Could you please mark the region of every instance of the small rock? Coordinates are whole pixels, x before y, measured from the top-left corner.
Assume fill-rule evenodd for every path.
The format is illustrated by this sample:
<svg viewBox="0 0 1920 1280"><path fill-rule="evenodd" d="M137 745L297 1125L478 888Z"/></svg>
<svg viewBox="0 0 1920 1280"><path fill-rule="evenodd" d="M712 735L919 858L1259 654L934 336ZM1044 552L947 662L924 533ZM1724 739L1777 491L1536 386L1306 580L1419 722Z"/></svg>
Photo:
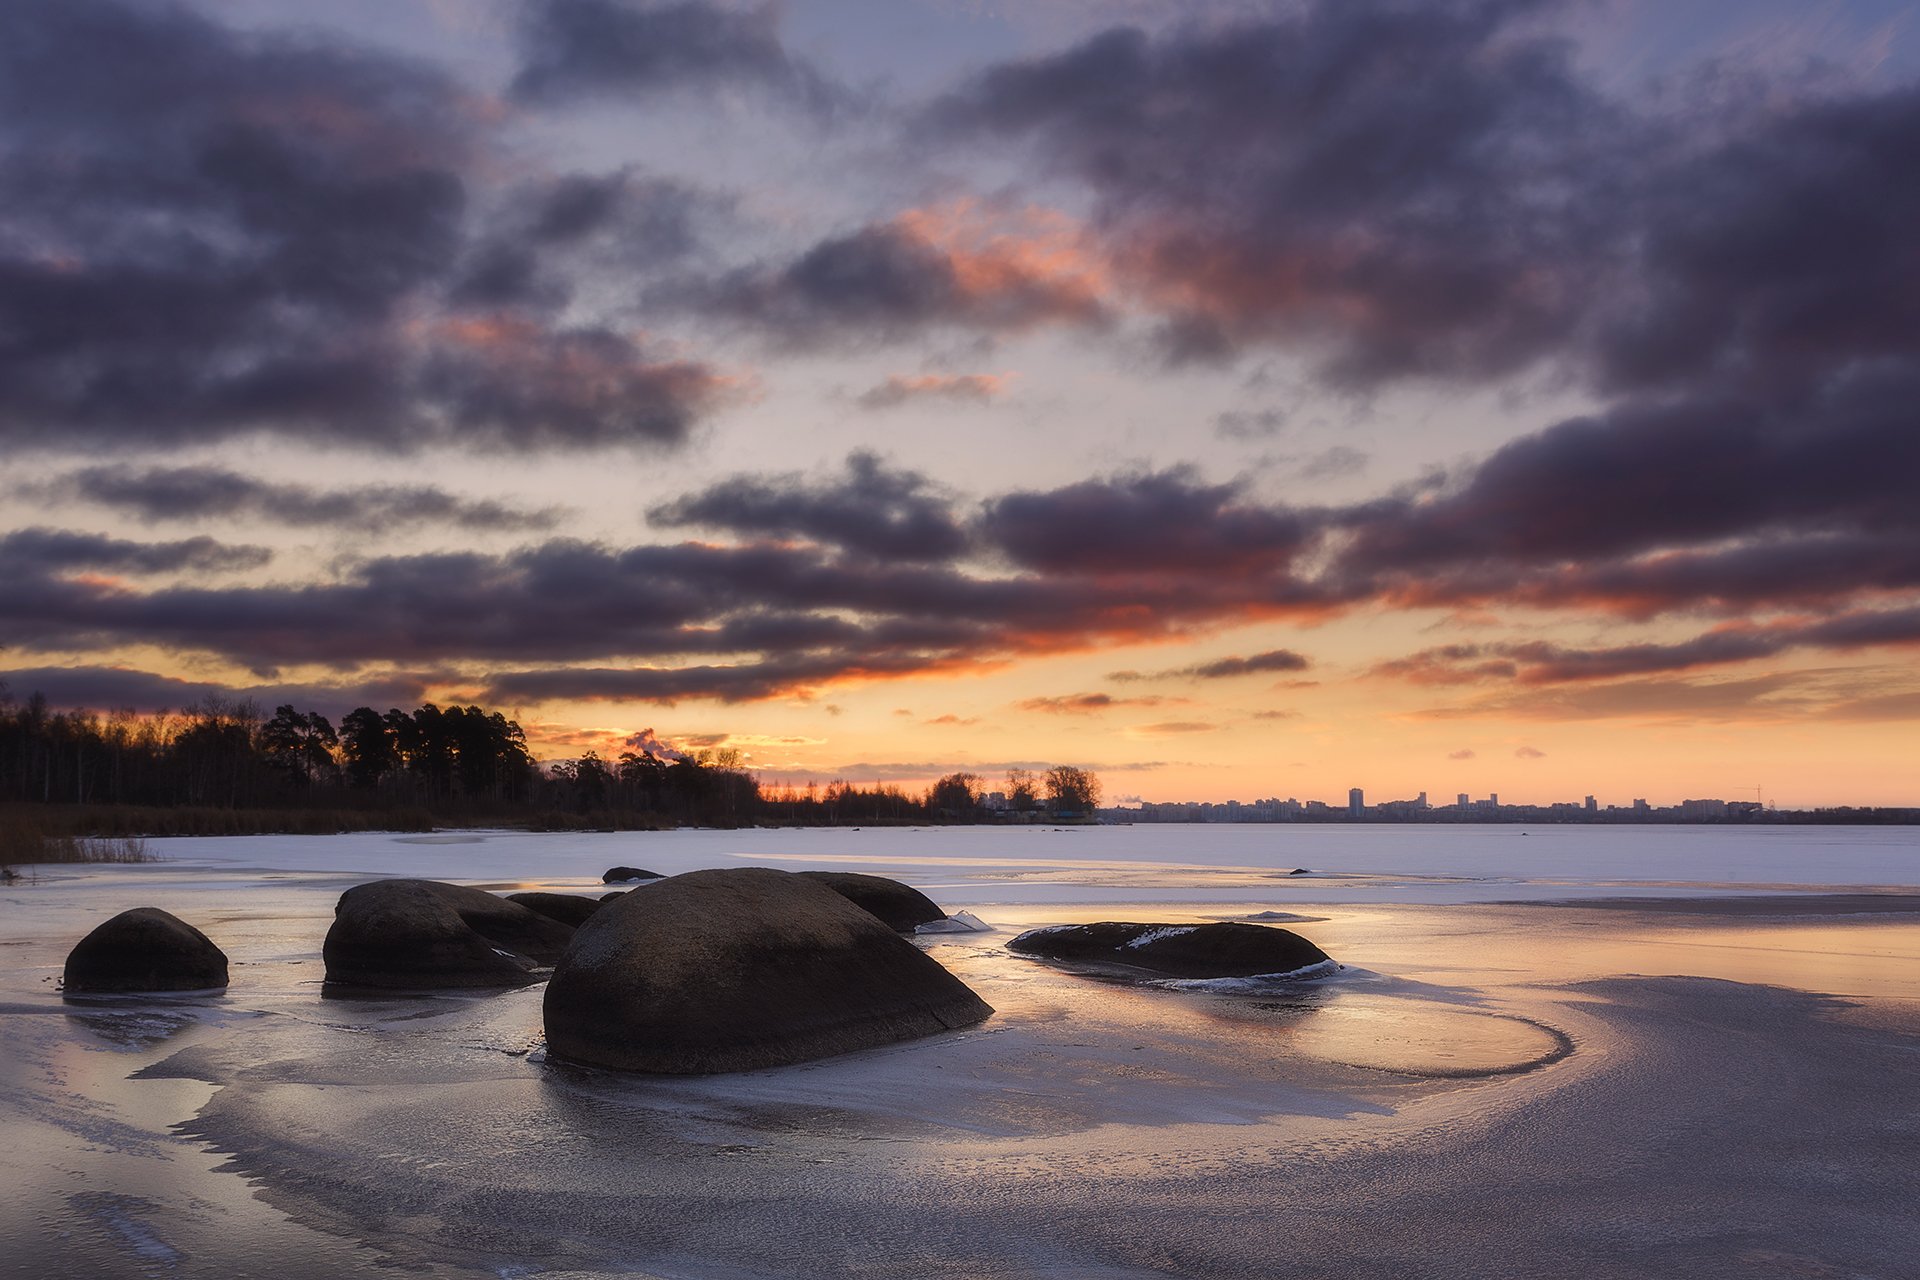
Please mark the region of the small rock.
<svg viewBox="0 0 1920 1280"><path fill-rule="evenodd" d="M624 866L617 866L607 870L603 875L603 883L621 883L635 881L661 879L660 873Z"/></svg>
<svg viewBox="0 0 1920 1280"><path fill-rule="evenodd" d="M65 963L64 990L75 993L184 991L226 988L228 984L228 957L199 930L163 910L143 906L123 912L95 928L72 949Z"/></svg>
<svg viewBox="0 0 1920 1280"><path fill-rule="evenodd" d="M1184 978L1250 977L1293 973L1332 962L1326 954L1305 938L1286 929L1234 922L1191 925L1104 922L1093 924L1048 927L1023 933L1007 944L1010 951L1049 959L1128 968Z"/></svg>

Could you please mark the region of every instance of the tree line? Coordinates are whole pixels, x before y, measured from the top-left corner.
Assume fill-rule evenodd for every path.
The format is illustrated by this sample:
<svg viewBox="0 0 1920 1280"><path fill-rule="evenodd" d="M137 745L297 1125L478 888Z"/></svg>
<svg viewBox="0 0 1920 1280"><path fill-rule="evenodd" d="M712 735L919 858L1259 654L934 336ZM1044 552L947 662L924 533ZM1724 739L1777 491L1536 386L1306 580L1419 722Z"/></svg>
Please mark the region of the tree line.
<svg viewBox="0 0 1920 1280"><path fill-rule="evenodd" d="M843 781L764 789L733 749L674 752L631 748L610 761L593 752L543 765L531 758L522 726L495 710L426 703L412 711L355 708L335 724L321 713L282 704L268 716L250 701L209 698L173 713L55 711L39 693L17 701L0 685L0 803L89 807L124 806L213 810L416 811L443 821L528 821L537 825L622 826L972 822L1046 816L1064 820L1090 818L1099 802L1099 780L1088 771L1065 765L1039 774L1013 769L995 800L975 773L953 773L918 795L880 784L866 790Z"/></svg>

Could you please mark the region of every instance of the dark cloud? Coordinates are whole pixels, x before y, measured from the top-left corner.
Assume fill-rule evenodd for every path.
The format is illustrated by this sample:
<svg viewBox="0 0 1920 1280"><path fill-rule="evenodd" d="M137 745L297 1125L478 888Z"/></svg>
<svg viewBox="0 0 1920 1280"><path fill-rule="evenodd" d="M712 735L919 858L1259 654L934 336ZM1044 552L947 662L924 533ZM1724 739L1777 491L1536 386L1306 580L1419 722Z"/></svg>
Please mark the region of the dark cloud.
<svg viewBox="0 0 1920 1280"><path fill-rule="evenodd" d="M455 305L482 311L520 306L555 311L570 302L582 277L633 281L652 271L702 252L713 229L730 225L732 202L722 196L628 168L600 174L569 174L527 182L507 194L466 249L447 295Z"/></svg>
<svg viewBox="0 0 1920 1280"><path fill-rule="evenodd" d="M1223 679L1255 674L1306 670L1311 664L1307 658L1290 650L1279 649L1262 652L1245 657L1232 656L1204 663L1149 673L1132 670L1109 672L1108 679L1119 682L1132 682L1166 679Z"/></svg>
<svg viewBox="0 0 1920 1280"><path fill-rule="evenodd" d="M1318 531L1304 515L1268 508L1246 500L1237 486L1205 484L1187 468L1104 480L1093 480L1045 492L1017 492L990 501L980 519L982 537L1022 567L1051 572L1134 574L1197 569L1213 573L1283 570Z"/></svg>
<svg viewBox="0 0 1920 1280"><path fill-rule="evenodd" d="M1248 342L1278 340L1321 348L1328 377L1354 384L1413 374L1492 376L1557 351L1579 327L1591 285L1623 238L1609 186L1636 136L1621 113L1583 83L1565 44L1528 34L1512 20L1533 6L1501 2L1424 6L1318 2L1267 22L1183 27L1157 36L1122 27L1063 52L994 67L932 109L923 128L940 137L1024 142L1042 168L1075 174L1093 190L1115 271L1164 319L1163 344L1178 359L1219 357Z"/></svg>
<svg viewBox="0 0 1920 1280"><path fill-rule="evenodd" d="M190 680L122 667L79 666L0 669L0 684L16 699L40 692L53 707L154 712L182 709L214 699L248 699L264 709L289 704L303 710L317 710L335 719L358 706L411 708L425 699L434 678L404 672L338 684L274 684L242 685Z"/></svg>
<svg viewBox="0 0 1920 1280"><path fill-rule="evenodd" d="M1529 688L1452 706L1434 707L1415 714L1420 718L1434 720L1523 718L1558 723L1619 718L1686 723L1718 723L1818 718L1837 705L1832 697L1808 688L1806 680L1792 673L1772 673L1743 679L1648 678L1587 685Z"/></svg>
<svg viewBox="0 0 1920 1280"><path fill-rule="evenodd" d="M44 487L48 496L95 503L123 510L149 522L225 518L303 527L332 527L376 533L410 525L441 524L474 530L533 531L553 528L560 516L556 508L530 510L495 501L461 498L430 485L372 485L350 489L326 489L300 484L269 482L217 467L138 467L110 465L83 468Z"/></svg>
<svg viewBox="0 0 1920 1280"><path fill-rule="evenodd" d="M1891 90L1770 103L1733 128L1653 169L1634 225L1641 242L1630 287L1605 296L1596 353L1603 383L1614 388L1679 387L1730 376L1752 386L1792 385L1854 361L1920 358L1920 254L1910 230L1920 216L1920 173L1907 160L1920 145L1920 89L1908 83Z"/></svg>
<svg viewBox="0 0 1920 1280"><path fill-rule="evenodd" d="M1812 621L1728 625L1678 642L1649 642L1586 649L1540 641L1452 645L1430 649L1376 666L1373 673L1422 683L1461 684L1503 682L1537 685L1601 681L1741 663L1803 649L1847 653L1876 647L1920 645L1920 606L1856 610Z"/></svg>
<svg viewBox="0 0 1920 1280"><path fill-rule="evenodd" d="M847 96L806 62L789 54L780 37L778 5L731 6L695 0L658 3L647 0L530 0L520 7L519 39L522 62L510 88L515 98L544 105L561 105L595 97L640 98L668 91L734 86L758 88L817 109L828 109Z"/></svg>
<svg viewBox="0 0 1920 1280"><path fill-rule="evenodd" d="M45 575L76 570L92 570L139 574L163 574L183 571L214 573L258 568L272 559L272 553L265 547L225 544L205 536L160 543L137 542L94 534L44 528L28 528L0 535L0 574L19 587Z"/></svg>
<svg viewBox="0 0 1920 1280"><path fill-rule="evenodd" d="M468 178L488 161L487 111L439 72L412 61L324 40L230 30L173 4L72 3L0 7L0 179L10 196L0 215L0 443L61 452L107 445L165 446L267 432L319 443L395 450L442 442L492 450L679 442L725 384L699 364L657 359L624 334L560 318L553 308L477 314L446 304L472 257L479 220Z"/></svg>
<svg viewBox="0 0 1920 1280"><path fill-rule="evenodd" d="M1568 421L1497 449L1457 491L1429 499L1379 504L1352 512L1357 542L1346 563L1359 568L1429 569L1501 561L1523 564L1627 555L1748 535L1788 532L1809 536L1867 532L1898 535L1911 547L1920 519L1905 478L1920 472L1920 434L1912 430L1912 406L1920 395L1920 365L1879 364L1847 368L1809 387L1765 397L1715 394L1630 403L1598 415Z"/></svg>
<svg viewBox="0 0 1920 1280"><path fill-rule="evenodd" d="M847 457L845 476L815 483L797 475L758 478L738 477L650 510L648 518L658 525L714 528L749 537L801 537L884 560L937 561L954 558L967 548L967 536L946 500L918 473L893 469L876 455L859 451Z"/></svg>
<svg viewBox="0 0 1920 1280"><path fill-rule="evenodd" d="M1908 229L1920 218L1920 173L1905 160L1920 146L1920 89L1765 77L1751 93L1714 93L1729 79L1724 63L1678 70L1676 93L1629 98L1580 67L1572 46L1537 20L1552 4L1487 0L1438 5L1310 0L1278 16L1232 25L1194 23L1155 33L1117 27L1067 50L991 67L925 113L916 146L969 140L1022 147L1037 171L1077 176L1094 198L1099 250L1126 302L1153 318L1173 359L1215 359L1273 343L1319 355L1322 379L1359 388L1417 375L1490 380L1548 361L1610 395L1694 391L1704 381L1790 387L1854 361L1920 357L1920 258Z"/></svg>
<svg viewBox="0 0 1920 1280"><path fill-rule="evenodd" d="M822 240L791 260L742 268L711 278L692 278L663 286L648 296L661 304L693 311L761 333L781 347L805 348L915 339L942 327L965 327L993 333L1020 333L1049 323L1100 328L1109 318L1096 266L1075 263L1055 245L1037 245L1025 234L992 235L965 219L918 211Z"/></svg>
<svg viewBox="0 0 1920 1280"><path fill-rule="evenodd" d="M1219 679L1254 674L1306 670L1311 664L1303 655L1287 650L1282 649L1262 652L1245 657L1228 657L1186 669L1186 673L1200 679Z"/></svg>

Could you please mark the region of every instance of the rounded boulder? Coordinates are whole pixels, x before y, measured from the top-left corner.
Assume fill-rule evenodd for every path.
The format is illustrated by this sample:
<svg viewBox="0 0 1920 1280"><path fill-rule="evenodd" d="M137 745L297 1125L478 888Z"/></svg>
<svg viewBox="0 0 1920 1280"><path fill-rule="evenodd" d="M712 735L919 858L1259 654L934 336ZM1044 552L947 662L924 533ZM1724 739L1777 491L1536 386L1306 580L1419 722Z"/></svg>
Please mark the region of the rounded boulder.
<svg viewBox="0 0 1920 1280"><path fill-rule="evenodd" d="M693 871L611 902L580 928L556 967L543 1006L549 1050L558 1058L593 1066L658 1073L699 1074L773 1067L892 1043L978 1023L993 1011L957 978L866 911L814 879L766 868Z"/></svg>
<svg viewBox="0 0 1920 1280"><path fill-rule="evenodd" d="M890 878L860 873L805 871L796 874L824 885L870 913L896 932L911 932L922 924L946 918L946 913L926 896L910 886Z"/></svg>
<svg viewBox="0 0 1920 1280"><path fill-rule="evenodd" d="M1042 928L1020 934L1007 945L1012 952L1058 961L1133 969L1182 978L1219 978L1294 975L1334 964L1320 948L1300 935L1282 928L1242 923L1214 923L1195 925L1104 922Z"/></svg>
<svg viewBox="0 0 1920 1280"><path fill-rule="evenodd" d="M624 866L616 866L603 873L603 883L608 884L647 880L653 880L662 878L659 874L651 871Z"/></svg>
<svg viewBox="0 0 1920 1280"><path fill-rule="evenodd" d="M63 983L66 993L88 993L186 991L218 989L228 986L228 958L215 944L196 928L160 908L144 907L127 910L96 927L72 949L66 960Z"/></svg>
<svg viewBox="0 0 1920 1280"><path fill-rule="evenodd" d="M355 886L342 895L323 947L327 982L346 986L397 989L499 987L525 985L536 979L535 968L555 962L574 932L571 927L522 905L477 889L418 879L392 879Z"/></svg>

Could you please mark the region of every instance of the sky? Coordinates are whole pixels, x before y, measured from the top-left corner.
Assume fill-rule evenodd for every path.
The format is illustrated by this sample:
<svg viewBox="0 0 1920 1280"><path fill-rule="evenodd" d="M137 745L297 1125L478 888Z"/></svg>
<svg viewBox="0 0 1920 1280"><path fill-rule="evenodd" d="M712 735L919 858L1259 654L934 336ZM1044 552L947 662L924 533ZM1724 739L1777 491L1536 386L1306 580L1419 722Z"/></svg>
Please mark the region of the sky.
<svg viewBox="0 0 1920 1280"><path fill-rule="evenodd" d="M892 782L1068 763L1098 771L1109 801L1487 795L1515 802L1760 797L1784 807L1920 803L1920 21L1908 3L1586 0L1025 1L413 0L0 0L0 681L68 708L174 710L214 695L324 711L474 701L519 719L540 758L619 753L639 733L684 749L734 747L766 782Z"/></svg>

